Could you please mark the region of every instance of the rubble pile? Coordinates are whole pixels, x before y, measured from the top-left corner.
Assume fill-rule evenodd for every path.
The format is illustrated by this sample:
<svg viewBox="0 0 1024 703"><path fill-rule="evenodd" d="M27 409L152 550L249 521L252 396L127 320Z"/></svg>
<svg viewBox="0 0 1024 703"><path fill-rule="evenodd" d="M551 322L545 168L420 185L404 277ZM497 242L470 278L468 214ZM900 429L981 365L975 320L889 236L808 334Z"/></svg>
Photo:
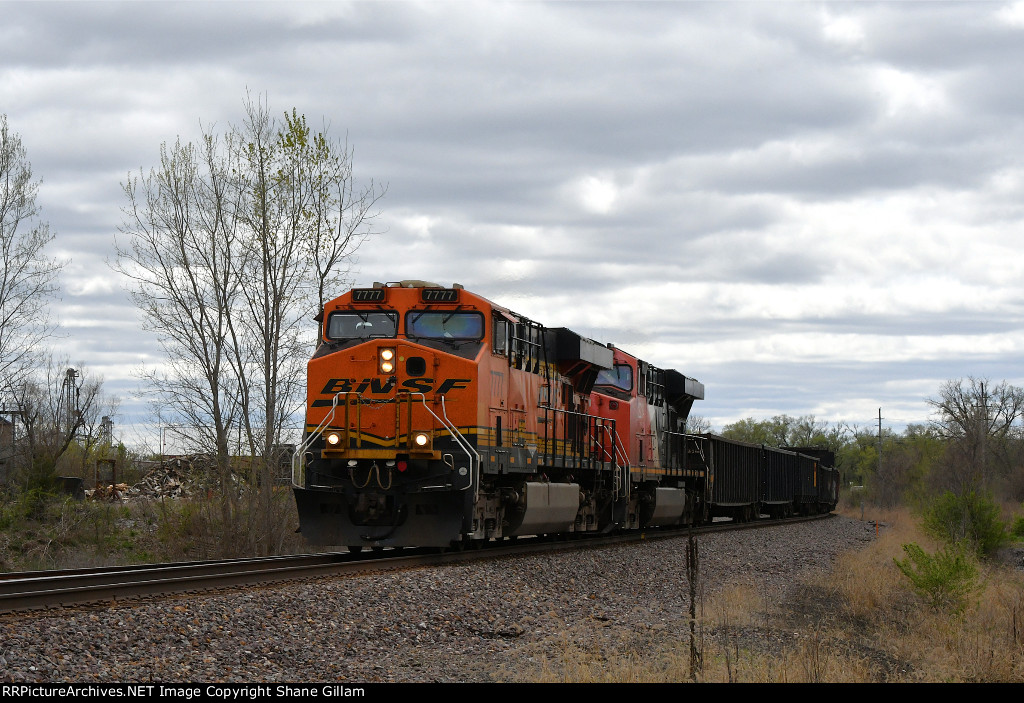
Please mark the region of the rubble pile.
<svg viewBox="0 0 1024 703"><path fill-rule="evenodd" d="M126 502L132 500L191 497L195 495L200 496L216 489L218 470L214 457L208 454L195 454L169 457L160 462L151 462L152 469L136 484L119 483L112 481L98 481L94 490L86 490L85 495L93 499ZM286 486L290 479L290 464L288 470L274 477L275 482ZM246 458L235 458L235 469L249 470L251 462ZM239 487L246 482L236 473L232 473L231 480Z"/></svg>
<svg viewBox="0 0 1024 703"><path fill-rule="evenodd" d="M168 497L172 498L185 497L191 494L189 483L184 475L174 468L169 466L149 473L130 489L130 494L145 497Z"/></svg>
<svg viewBox="0 0 1024 703"><path fill-rule="evenodd" d="M177 498L191 496L195 491L193 482L188 478L188 474L180 469L180 462L175 465L169 463L154 469L145 475L138 483L131 485L125 483L107 484L101 483L92 491L86 491L86 495L95 500L119 501L126 502L136 499Z"/></svg>
<svg viewBox="0 0 1024 703"><path fill-rule="evenodd" d="M129 489L129 485L122 483L109 485L99 485L91 491L86 490L86 496L96 500L105 500L109 501L122 500L126 500L125 495Z"/></svg>

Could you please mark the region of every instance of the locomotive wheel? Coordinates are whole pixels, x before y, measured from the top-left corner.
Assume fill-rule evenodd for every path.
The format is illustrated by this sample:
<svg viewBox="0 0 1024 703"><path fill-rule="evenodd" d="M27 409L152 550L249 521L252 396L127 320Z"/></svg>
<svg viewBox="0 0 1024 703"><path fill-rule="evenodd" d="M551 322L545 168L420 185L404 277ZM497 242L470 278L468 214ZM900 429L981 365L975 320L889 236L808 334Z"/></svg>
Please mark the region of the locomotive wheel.
<svg viewBox="0 0 1024 703"><path fill-rule="evenodd" d="M364 548L360 545L353 545L347 547L348 551L353 554L359 554L362 550Z"/></svg>

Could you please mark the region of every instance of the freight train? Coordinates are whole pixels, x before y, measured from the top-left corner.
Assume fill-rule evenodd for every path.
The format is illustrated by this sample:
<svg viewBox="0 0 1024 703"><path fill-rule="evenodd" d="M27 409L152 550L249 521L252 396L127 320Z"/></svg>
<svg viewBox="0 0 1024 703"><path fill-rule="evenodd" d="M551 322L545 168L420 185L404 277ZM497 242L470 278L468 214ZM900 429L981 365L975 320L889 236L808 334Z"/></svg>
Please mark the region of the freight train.
<svg viewBox="0 0 1024 703"><path fill-rule="evenodd" d="M736 521L832 511L837 503L839 479L831 452L810 448L777 448L741 443L711 434L687 433L687 420L694 401L704 398L703 384L675 370L659 368L610 344L602 344L563 327L549 328L454 284L450 288L422 281L403 281L353 289L327 303L317 318L324 331L308 367L305 433L293 462L292 480L302 534L310 544L346 546L350 549L417 546L457 548L524 536L593 534L705 523L724 516Z"/></svg>

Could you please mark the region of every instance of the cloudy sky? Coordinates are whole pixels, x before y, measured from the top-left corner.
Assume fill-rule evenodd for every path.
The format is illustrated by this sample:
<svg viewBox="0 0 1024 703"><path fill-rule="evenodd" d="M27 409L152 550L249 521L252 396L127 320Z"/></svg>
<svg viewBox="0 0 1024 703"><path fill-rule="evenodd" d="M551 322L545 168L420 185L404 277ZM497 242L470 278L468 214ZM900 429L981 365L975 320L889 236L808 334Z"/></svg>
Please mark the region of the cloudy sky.
<svg viewBox="0 0 1024 703"><path fill-rule="evenodd" d="M871 428L879 420L896 430L929 419L927 402L945 380L972 376L1024 385L1024 256L1024 3L952 2L465 2L0 2L0 110L21 137L41 185L38 201L56 236L50 253L67 258L59 316L70 358L105 376L107 390L121 396L120 434L149 421L131 370L160 362L157 342L142 330L122 283L107 265L126 202L121 183L156 164L161 142L196 140L203 126L241 124L247 92L263 96L278 115L293 107L355 148L356 179L388 184L377 235L360 249L355 284L416 278L463 285L549 326L566 326L703 381L707 397L693 409L718 428L737 419L787 414Z"/></svg>

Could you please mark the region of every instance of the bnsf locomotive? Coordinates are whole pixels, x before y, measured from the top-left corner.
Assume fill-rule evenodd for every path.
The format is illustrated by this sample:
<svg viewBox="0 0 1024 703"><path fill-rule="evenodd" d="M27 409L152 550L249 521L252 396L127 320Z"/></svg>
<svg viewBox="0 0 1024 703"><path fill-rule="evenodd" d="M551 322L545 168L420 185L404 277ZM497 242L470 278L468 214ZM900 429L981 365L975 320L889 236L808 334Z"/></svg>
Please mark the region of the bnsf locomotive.
<svg viewBox="0 0 1024 703"><path fill-rule="evenodd" d="M609 344L601 344L564 328L549 328L455 285L448 288L418 280L354 289L329 302L322 311L323 337L309 364L305 436L293 463L293 481L302 535L312 544L348 546L353 552L365 547L422 546L448 547L527 535L591 533L702 523L723 515L739 521L832 510L837 502L838 478L830 452L800 448L778 449L740 443L709 434L686 434L686 421L693 402L704 397L704 385L674 370L658 368Z"/></svg>

